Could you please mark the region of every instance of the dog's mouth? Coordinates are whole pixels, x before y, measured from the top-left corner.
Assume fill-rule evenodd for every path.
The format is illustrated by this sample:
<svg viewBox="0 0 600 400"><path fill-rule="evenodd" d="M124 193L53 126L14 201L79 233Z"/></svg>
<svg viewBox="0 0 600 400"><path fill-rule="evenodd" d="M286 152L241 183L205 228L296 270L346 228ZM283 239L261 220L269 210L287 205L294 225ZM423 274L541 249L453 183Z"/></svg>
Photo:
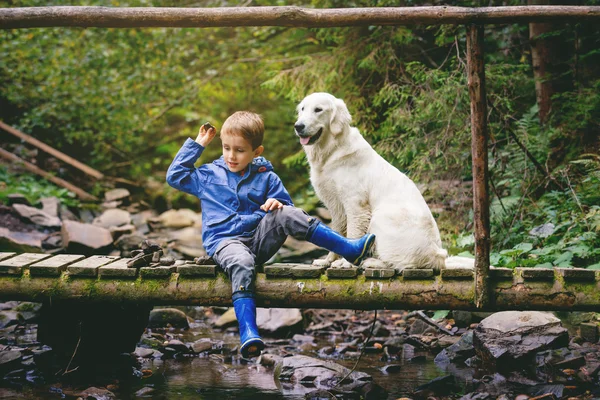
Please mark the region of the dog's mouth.
<svg viewBox="0 0 600 400"><path fill-rule="evenodd" d="M320 128L318 132L314 135L310 136L299 136L300 140L301 145L311 145L315 143L320 137L323 131L323 128Z"/></svg>

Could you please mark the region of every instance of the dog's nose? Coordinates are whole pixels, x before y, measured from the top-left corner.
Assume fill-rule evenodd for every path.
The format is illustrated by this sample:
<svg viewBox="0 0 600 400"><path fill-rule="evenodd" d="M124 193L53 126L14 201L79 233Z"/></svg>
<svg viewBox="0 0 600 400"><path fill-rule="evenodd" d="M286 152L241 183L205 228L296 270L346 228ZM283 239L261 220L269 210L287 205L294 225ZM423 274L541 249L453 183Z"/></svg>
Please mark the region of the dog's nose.
<svg viewBox="0 0 600 400"><path fill-rule="evenodd" d="M301 131L302 133L305 127L305 125L301 123L297 123L294 126L295 130L300 133Z"/></svg>

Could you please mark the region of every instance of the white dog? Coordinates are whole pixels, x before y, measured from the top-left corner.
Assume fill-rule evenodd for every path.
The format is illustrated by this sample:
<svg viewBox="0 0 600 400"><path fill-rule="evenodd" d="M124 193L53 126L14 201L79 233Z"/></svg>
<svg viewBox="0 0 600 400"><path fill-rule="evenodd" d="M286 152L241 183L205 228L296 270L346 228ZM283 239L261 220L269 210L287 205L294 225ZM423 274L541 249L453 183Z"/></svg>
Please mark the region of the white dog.
<svg viewBox="0 0 600 400"><path fill-rule="evenodd" d="M437 225L424 199L413 181L377 154L356 128L350 126L351 116L344 102L327 93L313 93L302 100L297 108L298 118L295 124L295 131L306 153L310 166L310 178L317 195L332 214L332 228L350 238L359 238L368 232L376 235L374 257L364 261L363 267L392 267L400 271L407 268L432 268L438 270L444 268L447 252L443 249ZM337 255L330 253L325 260L315 260L315 263L327 266L346 267L350 266L349 262L339 259Z"/></svg>

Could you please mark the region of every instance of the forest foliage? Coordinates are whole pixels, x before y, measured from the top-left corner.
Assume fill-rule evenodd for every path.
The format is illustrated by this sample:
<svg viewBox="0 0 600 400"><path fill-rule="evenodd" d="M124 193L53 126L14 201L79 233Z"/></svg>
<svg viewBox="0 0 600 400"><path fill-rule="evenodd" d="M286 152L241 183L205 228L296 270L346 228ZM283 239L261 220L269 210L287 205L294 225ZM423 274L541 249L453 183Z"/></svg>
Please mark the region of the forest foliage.
<svg viewBox="0 0 600 400"><path fill-rule="evenodd" d="M470 111L466 75L466 41L464 27L447 25L313 29L278 27L186 29L109 29L49 28L0 31L0 119L112 176L142 182L158 182L172 207L191 203L189 198L172 191L163 183L166 169L186 137L195 137L199 125L208 120L218 127L235 110L248 109L262 114L266 122L265 155L272 161L298 205L309 210L319 204L308 182L307 166L300 146L293 133L296 103L309 92L327 91L345 100L353 116L353 122L381 155L421 185L441 180L470 181ZM550 119L543 124L539 122L527 24L486 26L485 35L492 215L492 263L501 266L580 266L600 268L600 60L600 28L588 23L567 24L552 34L564 36L564 45L572 49L564 78L571 86L554 96ZM452 216L438 219L445 244L454 253L473 253L472 214L455 212L450 205L444 213ZM295 5L318 8L417 5L419 1L361 0L352 2L333 0L292 1L258 0L244 5ZM217 0L186 2L161 0L97 1L59 1L51 5L151 6L237 6ZM6 182L2 193L32 185L34 180L16 180L1 169L0 178ZM2 7L49 5L45 0L0 1ZM221 150L217 144L208 148L204 160L217 158ZM452 199L440 198L440 193L426 193L426 198L449 205ZM454 5L473 6L478 2L454 0ZM6 145L17 151L19 147L7 139ZM585 3L599 5L600 1L594 0Z"/></svg>

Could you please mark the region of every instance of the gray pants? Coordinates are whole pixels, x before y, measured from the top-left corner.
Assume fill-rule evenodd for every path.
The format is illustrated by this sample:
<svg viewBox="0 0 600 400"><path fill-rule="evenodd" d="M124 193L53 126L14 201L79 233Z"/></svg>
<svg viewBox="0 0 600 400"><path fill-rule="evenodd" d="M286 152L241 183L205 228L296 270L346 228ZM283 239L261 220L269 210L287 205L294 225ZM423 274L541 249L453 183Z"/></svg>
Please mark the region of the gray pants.
<svg viewBox="0 0 600 400"><path fill-rule="evenodd" d="M275 210L265 215L259 224L253 236L227 239L220 243L213 257L214 261L227 273L232 283L232 292L243 291L255 291L255 265L262 265L271 258L281 248L288 235L300 240L305 240L310 226L315 222L315 218L310 216L301 209L285 205L282 209Z"/></svg>

